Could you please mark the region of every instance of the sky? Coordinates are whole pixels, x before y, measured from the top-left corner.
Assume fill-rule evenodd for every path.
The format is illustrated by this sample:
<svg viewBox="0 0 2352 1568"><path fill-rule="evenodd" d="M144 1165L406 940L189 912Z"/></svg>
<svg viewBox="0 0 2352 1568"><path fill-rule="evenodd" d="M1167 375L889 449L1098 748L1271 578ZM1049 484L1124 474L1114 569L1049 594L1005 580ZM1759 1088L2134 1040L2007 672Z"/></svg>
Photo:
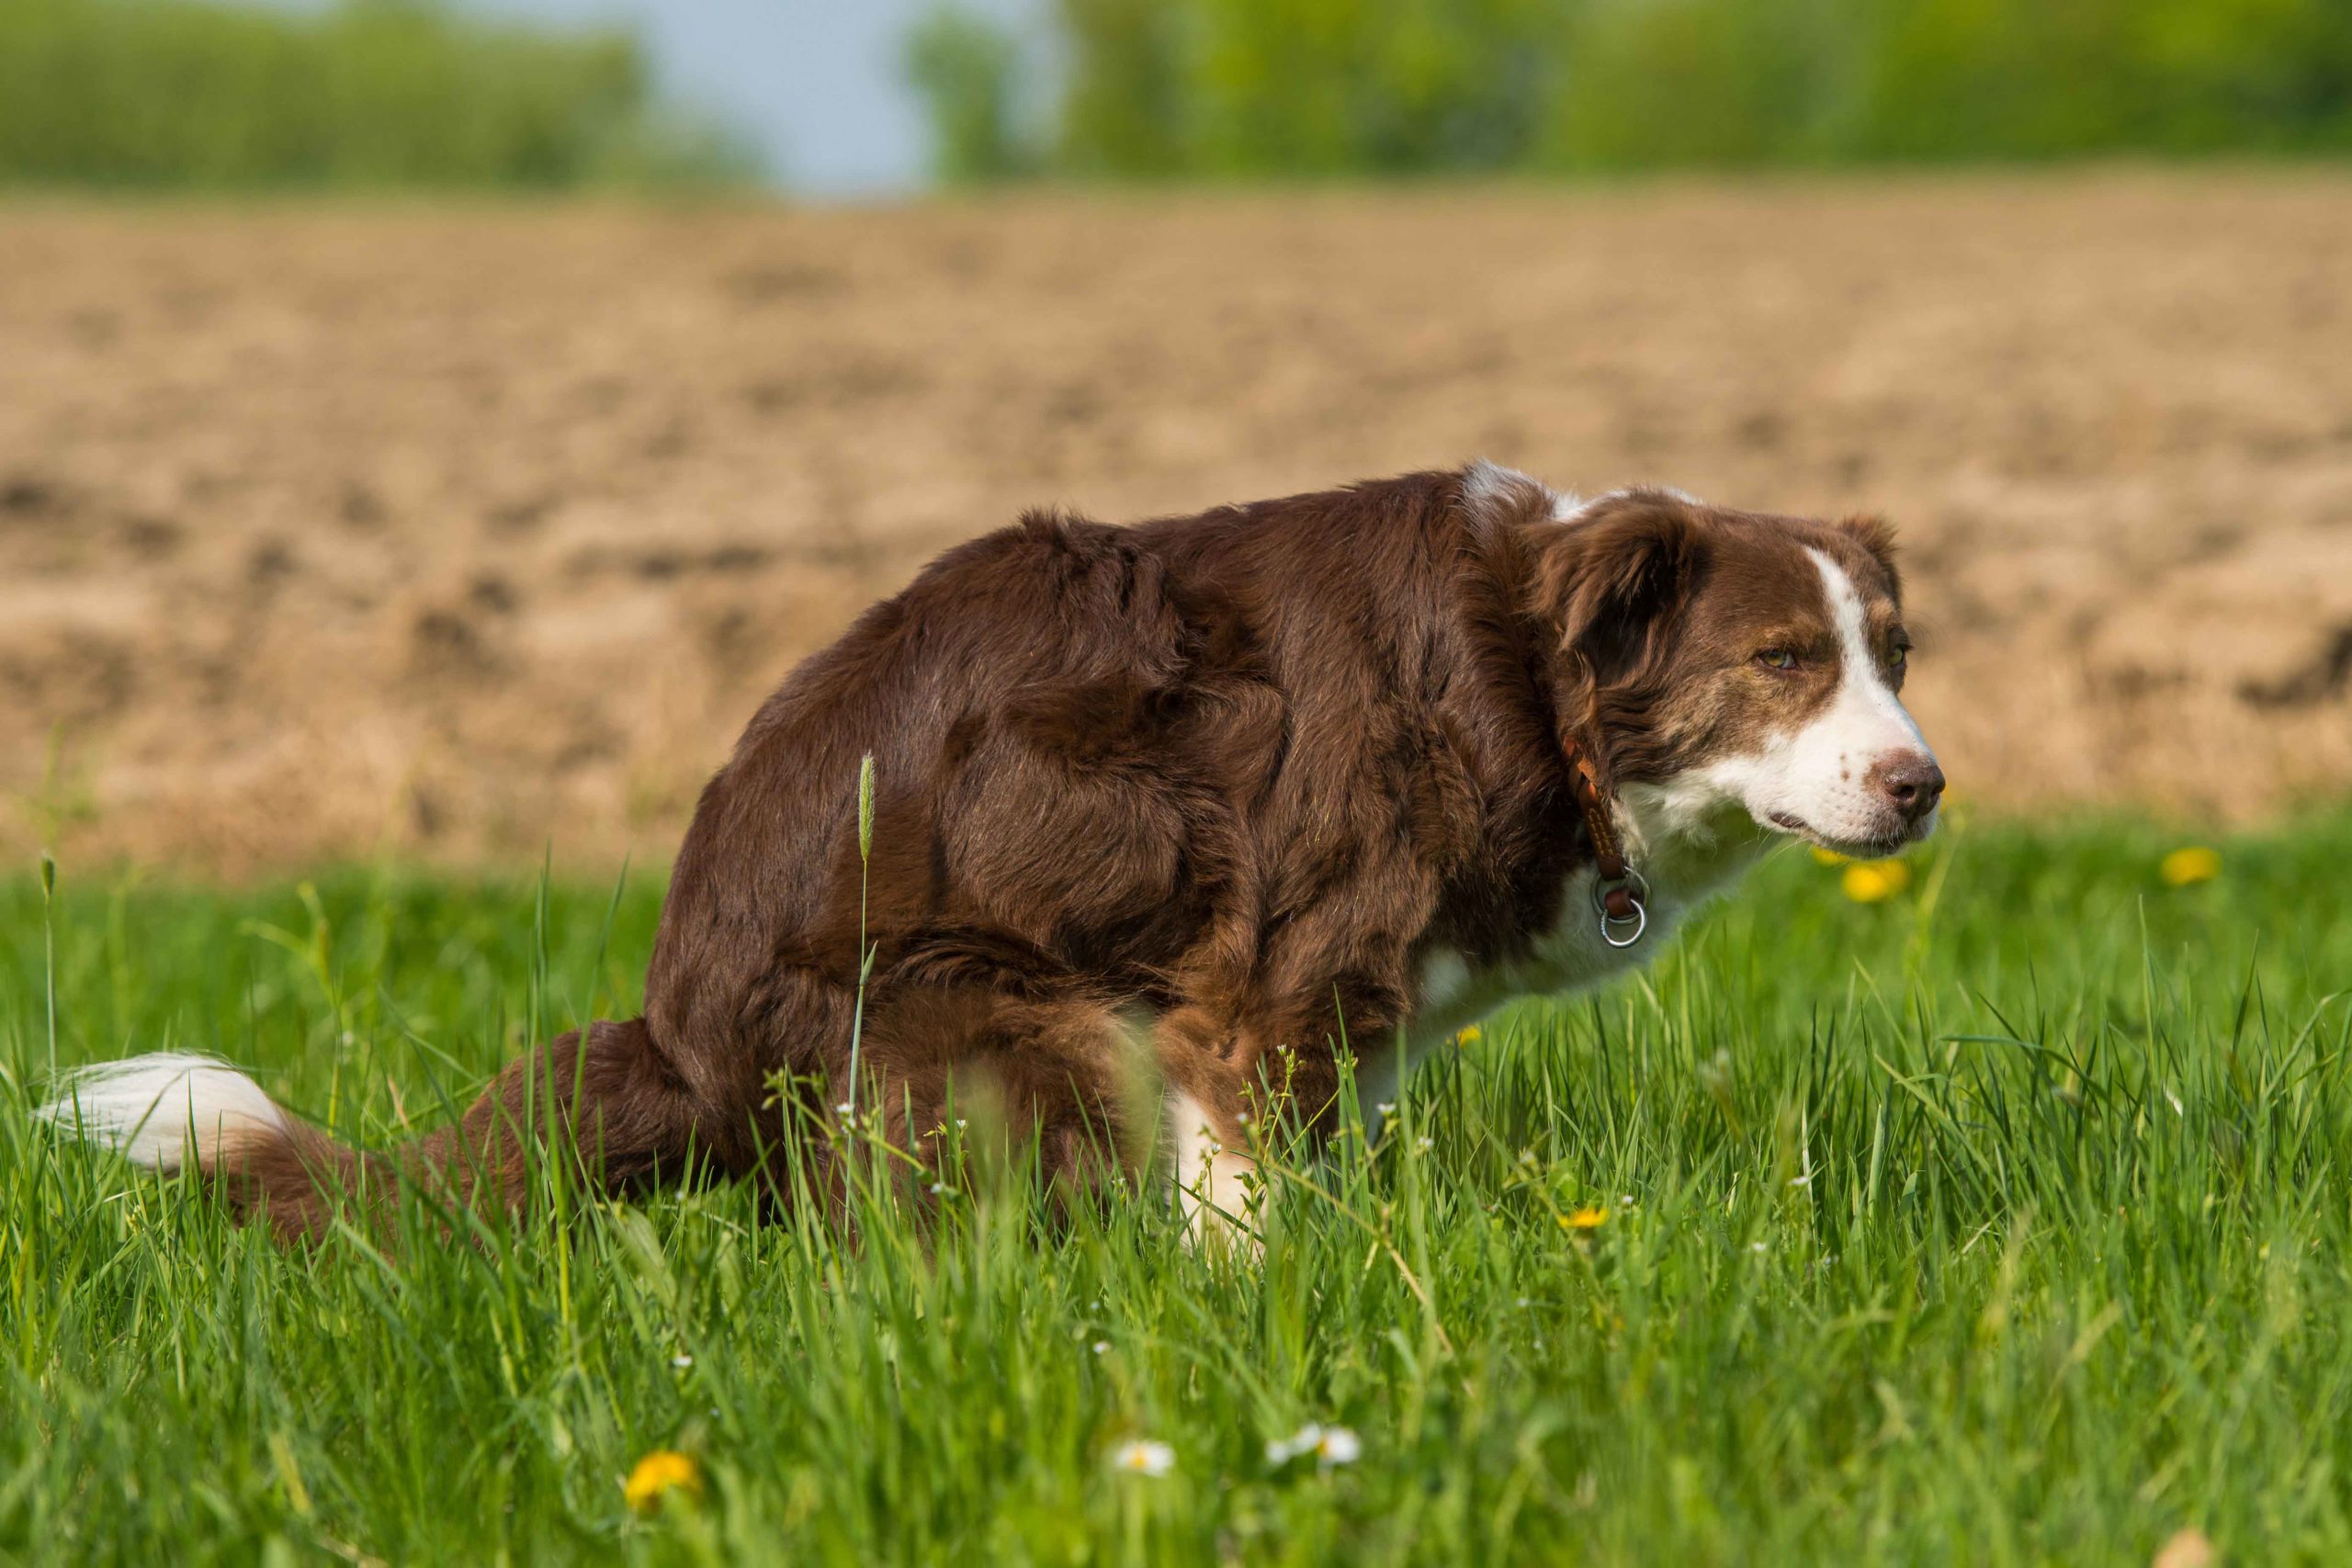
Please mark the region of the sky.
<svg viewBox="0 0 2352 1568"><path fill-rule="evenodd" d="M887 197L917 188L924 180L928 149L920 107L900 72L900 47L909 27L938 5L938 0L458 0L462 9L572 23L620 20L632 24L648 44L670 94L713 109L757 141L786 186L798 195L843 198ZM961 9L1022 25L1033 25L1046 0L957 0Z"/></svg>
<svg viewBox="0 0 2352 1568"><path fill-rule="evenodd" d="M904 79L900 52L906 34L939 0L469 0L470 5L566 20L619 17L635 23L656 59L665 86L684 99L710 106L755 138L787 186L798 194L839 197L884 197L917 188L925 178L929 146L918 100ZM963 9L1022 26L1035 25L1038 0L959 0Z"/></svg>

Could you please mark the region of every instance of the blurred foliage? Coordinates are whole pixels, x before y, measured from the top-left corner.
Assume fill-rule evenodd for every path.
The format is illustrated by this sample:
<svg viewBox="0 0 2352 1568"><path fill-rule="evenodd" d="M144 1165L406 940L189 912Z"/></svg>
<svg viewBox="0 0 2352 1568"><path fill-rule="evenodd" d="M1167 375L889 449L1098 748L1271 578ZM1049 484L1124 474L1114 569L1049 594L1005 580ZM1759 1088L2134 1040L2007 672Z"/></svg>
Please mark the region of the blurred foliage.
<svg viewBox="0 0 2352 1568"><path fill-rule="evenodd" d="M932 121L937 174L951 181L981 181L1004 178L1027 172L1035 164L1034 149L1015 125L1019 50L1015 41L1000 28L951 8L931 13L909 36L906 55L907 73L922 96Z"/></svg>
<svg viewBox="0 0 2352 1568"><path fill-rule="evenodd" d="M933 17L924 38L954 37L960 58L987 65L985 96L954 73L915 72L933 106L944 175L1035 169L1108 176L1562 170L2236 152L2339 153L2352 149L2352 5L2346 0L1057 0L1040 49L1058 80L1046 130L1023 139L1009 106L1040 94L1015 35L971 17Z"/></svg>
<svg viewBox="0 0 2352 1568"><path fill-rule="evenodd" d="M136 187L574 186L589 184L722 184L754 176L757 162L720 128L675 115L656 100L645 59L630 36L616 31L561 32L459 17L427 0L348 0L322 13L294 15L207 0L0 0L0 183Z"/></svg>

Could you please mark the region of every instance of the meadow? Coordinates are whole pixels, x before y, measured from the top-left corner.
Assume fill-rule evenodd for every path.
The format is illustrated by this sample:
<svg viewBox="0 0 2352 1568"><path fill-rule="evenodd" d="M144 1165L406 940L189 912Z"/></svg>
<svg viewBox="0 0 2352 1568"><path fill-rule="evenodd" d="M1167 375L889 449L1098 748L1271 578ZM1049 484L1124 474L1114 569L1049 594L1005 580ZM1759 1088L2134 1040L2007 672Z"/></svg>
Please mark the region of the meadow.
<svg viewBox="0 0 2352 1568"><path fill-rule="evenodd" d="M371 1145L438 1120L528 1038L633 1008L660 878L448 877L391 864L249 890L65 868L51 903L30 874L0 887L0 1561L1305 1562L2144 1562L2184 1529L2204 1531L2227 1561L2343 1560L2352 1550L2352 925L2343 887L2352 815L2337 807L2218 840L2218 875L2176 887L2158 872L2180 834L2130 816L1962 824L1889 877L1783 852L1644 976L1592 997L1521 1004L1421 1071L1375 1144L1351 1127L1323 1159L1267 1147L1272 1201L1261 1260L1192 1248L1153 1190L1065 1213L1014 1168L942 1168L939 1217L921 1222L878 1180L855 1196L856 1244L808 1212L763 1226L739 1187L593 1201L549 1163L524 1218L455 1222L413 1201L395 1236L344 1233L304 1253L231 1227L202 1191L60 1144L27 1116L52 1066L168 1046L246 1063L286 1101ZM694 1483L635 1511L624 1482L660 1451ZM1322 1454L1280 1447L1312 1423L1327 1432Z"/></svg>
<svg viewBox="0 0 2352 1568"><path fill-rule="evenodd" d="M1025 184L872 209L767 203L740 135L659 89L646 47L622 30L549 31L435 0L0 0L0 1562L2352 1562L2352 417L2351 204L2352 31L2334 0L1050 0L1027 33L943 3L904 41L948 182ZM958 1124L936 1169L882 1113L846 1134L850 1212L762 1217L741 1186L603 1200L548 1160L521 1213L457 1213L411 1191L390 1224L288 1251L236 1226L198 1181L138 1175L31 1115L73 1065L157 1049L216 1053L338 1134L380 1149L447 1121L505 1060L570 1025L636 1011L662 877L566 869L673 846L698 784L774 678L939 548L1049 501L1129 519L1485 455L1588 491L1649 479L1773 510L1885 509L1903 528L1922 719L1983 810L1894 869L1781 853L1644 975L1591 996L1522 1001L1422 1066L1374 1137L1351 1089L1327 1152L1265 1132L1261 1251L1194 1247L1152 1179L1072 1209ZM2301 164L1989 170L1984 161L2284 156Z"/></svg>

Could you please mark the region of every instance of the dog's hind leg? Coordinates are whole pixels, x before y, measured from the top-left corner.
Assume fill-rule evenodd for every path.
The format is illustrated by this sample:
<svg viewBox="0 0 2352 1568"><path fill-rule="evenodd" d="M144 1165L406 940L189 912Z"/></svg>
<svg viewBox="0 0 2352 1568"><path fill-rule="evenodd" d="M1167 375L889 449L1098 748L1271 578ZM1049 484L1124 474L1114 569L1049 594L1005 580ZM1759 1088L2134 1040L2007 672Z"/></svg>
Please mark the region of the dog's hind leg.
<svg viewBox="0 0 2352 1568"><path fill-rule="evenodd" d="M946 1151L958 1147L983 1162L1035 1157L1040 1177L1066 1201L1101 1191L1114 1177L1142 1168L1149 1154L1134 1140L1148 1130L1151 1069L1140 1025L1105 1004L1083 1000L1026 998L977 984L896 987L866 1012L857 1093L861 1122L877 1122L883 1137L914 1157L910 1169L922 1184L957 1179L945 1167ZM845 1062L828 1075L828 1095L837 1107L851 1103Z"/></svg>

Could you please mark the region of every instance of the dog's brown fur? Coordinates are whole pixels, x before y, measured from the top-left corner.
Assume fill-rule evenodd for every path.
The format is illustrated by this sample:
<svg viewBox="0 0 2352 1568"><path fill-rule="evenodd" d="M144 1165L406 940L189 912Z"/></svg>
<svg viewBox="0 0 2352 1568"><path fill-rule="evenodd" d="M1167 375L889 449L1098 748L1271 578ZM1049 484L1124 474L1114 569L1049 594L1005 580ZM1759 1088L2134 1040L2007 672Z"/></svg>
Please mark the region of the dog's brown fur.
<svg viewBox="0 0 2352 1568"><path fill-rule="evenodd" d="M813 1080L844 1099L863 935L877 951L865 997L861 1097L920 1134L945 1116L952 1085L989 1079L1014 1125L1038 1131L1049 1169L1081 1184L1148 1148L1124 1086L1125 1041L1143 1040L1165 1081L1202 1105L1228 1144L1272 1082L1311 1120L1336 1092L1340 1043L1389 1037L1414 1007L1421 961L1439 948L1497 964L1520 956L1561 917L1562 883L1590 853L1561 764L1563 735L1576 733L1621 784L1665 778L1815 699L1800 681L1733 702L1753 642L1827 637L1791 609L1820 599L1805 546L1834 555L1886 620L1898 591L1883 530L1730 513L1662 492L1627 491L1561 523L1541 487L1485 468L1428 474L1120 528L1047 512L952 550L790 675L705 791L673 871L639 1021L597 1024L508 1069L457 1126L412 1147L398 1163L520 1201L530 1125L564 1131L615 1189L704 1161L723 1173L753 1174L789 1134L777 1080ZM217 1174L286 1235L314 1233L358 1157L300 1128L221 1148ZM870 865L858 852L856 781L869 753L876 784Z"/></svg>

